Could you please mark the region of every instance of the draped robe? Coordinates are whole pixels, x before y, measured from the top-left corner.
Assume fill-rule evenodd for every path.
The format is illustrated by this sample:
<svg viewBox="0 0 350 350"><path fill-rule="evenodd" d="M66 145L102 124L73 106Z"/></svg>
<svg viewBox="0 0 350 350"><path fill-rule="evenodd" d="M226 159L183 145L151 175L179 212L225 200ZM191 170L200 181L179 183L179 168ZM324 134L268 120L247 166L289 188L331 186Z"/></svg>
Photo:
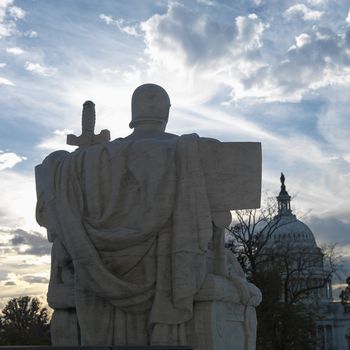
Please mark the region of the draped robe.
<svg viewBox="0 0 350 350"><path fill-rule="evenodd" d="M166 139L149 139L131 140L123 139L79 149L72 153L61 151L50 154L37 169L37 180L40 184L37 221L47 227L50 240L63 251L72 266L71 277L66 287L51 278L48 296L49 305L55 309L75 307L81 335L81 345L162 344L168 339L169 344L186 344L184 324L192 318L194 297L201 287L208 271L206 255L213 234L212 211L207 182L211 180L203 168L203 141L195 134Z"/></svg>

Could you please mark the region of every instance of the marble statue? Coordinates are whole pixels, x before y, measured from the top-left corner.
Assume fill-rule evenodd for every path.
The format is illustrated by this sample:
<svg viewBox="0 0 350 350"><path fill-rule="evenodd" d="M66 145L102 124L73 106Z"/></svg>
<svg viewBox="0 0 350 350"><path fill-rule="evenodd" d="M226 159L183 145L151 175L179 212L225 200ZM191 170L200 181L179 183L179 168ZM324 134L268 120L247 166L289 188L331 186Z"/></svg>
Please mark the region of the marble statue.
<svg viewBox="0 0 350 350"><path fill-rule="evenodd" d="M231 222L230 210L259 207L260 203L261 177L261 148L259 143L223 142L193 134L179 136L165 132L171 100L165 90L156 84L144 84L136 89L132 98L132 119L130 125L134 130L129 136L109 142L109 132L105 130L99 135L94 134L95 115L93 102L87 101L83 109L83 131L80 137L68 136L68 142L79 146L74 152L58 151L51 154L35 169L38 201L36 215L38 223L47 228L49 242L53 242L51 273L48 294L48 303L54 310L51 328L53 345L191 345L194 350L253 350L255 346L256 323L255 310L261 299L260 291L247 281L237 261L224 247L224 230Z"/></svg>

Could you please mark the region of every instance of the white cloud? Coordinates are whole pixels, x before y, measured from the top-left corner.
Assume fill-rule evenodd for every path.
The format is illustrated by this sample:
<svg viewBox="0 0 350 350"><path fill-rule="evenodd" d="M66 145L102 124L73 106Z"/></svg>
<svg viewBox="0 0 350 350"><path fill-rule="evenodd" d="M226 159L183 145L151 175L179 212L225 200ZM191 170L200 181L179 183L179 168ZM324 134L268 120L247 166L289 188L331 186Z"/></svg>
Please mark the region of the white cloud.
<svg viewBox="0 0 350 350"><path fill-rule="evenodd" d="M205 74L209 74L208 78L217 80L217 73L221 76L227 76L227 68L249 61L250 67L257 65L254 59L256 51L262 46L261 37L267 26L253 13L246 16L239 16L230 23L220 22L215 21L209 16L191 9L182 4L171 2L166 13L161 15L157 14L140 23L140 27L143 32L146 49L146 53L154 64L165 66L171 71L192 70L192 76L197 70ZM250 60L245 59L250 55Z"/></svg>
<svg viewBox="0 0 350 350"><path fill-rule="evenodd" d="M55 75L57 72L57 68L46 66L42 65L38 63L28 62L28 60L25 64L25 69L36 74L48 77L51 76Z"/></svg>
<svg viewBox="0 0 350 350"><path fill-rule="evenodd" d="M124 19L119 19L115 20L112 16L103 14L100 14L99 17L102 20L108 25L114 25L123 33L128 34L128 35L137 37L141 35L140 34L138 30L136 25L132 25L126 24L126 23Z"/></svg>
<svg viewBox="0 0 350 350"><path fill-rule="evenodd" d="M301 34L295 38L296 43L296 47L300 48L301 47L307 44L311 43L311 39L310 35L306 34L307 33L303 33Z"/></svg>
<svg viewBox="0 0 350 350"><path fill-rule="evenodd" d="M16 228L20 227L24 229L34 229L38 231L39 227L35 220L35 209L36 197L35 182L33 174L25 175L21 174L13 169L6 169L6 171L0 171L0 182L2 185L3 190L1 194L0 209L1 221L1 225L7 227Z"/></svg>
<svg viewBox="0 0 350 350"><path fill-rule="evenodd" d="M25 18L25 11L17 6L12 6L14 0L1 0L0 3L0 39L6 37L10 36L16 32L16 21Z"/></svg>
<svg viewBox="0 0 350 350"><path fill-rule="evenodd" d="M16 26L14 22L10 21L6 21L2 20L4 21L0 21L0 39L6 37L7 37L13 34L16 30Z"/></svg>
<svg viewBox="0 0 350 350"><path fill-rule="evenodd" d="M125 24L125 21L122 19L120 19L116 21L116 23L120 31L131 36L137 37L140 36L140 35L136 26L130 25Z"/></svg>
<svg viewBox="0 0 350 350"><path fill-rule="evenodd" d="M347 16L345 20L348 25L350 24L350 8L347 15Z"/></svg>
<svg viewBox="0 0 350 350"><path fill-rule="evenodd" d="M110 76L114 76L119 75L121 74L121 70L118 68L103 68L105 69L101 69L103 70L101 71L103 75Z"/></svg>
<svg viewBox="0 0 350 350"><path fill-rule="evenodd" d="M1 77L0 78L0 86L2 85L15 86L15 84L11 81L8 79Z"/></svg>
<svg viewBox="0 0 350 350"><path fill-rule="evenodd" d="M322 16L324 13L323 11L313 10L308 7L304 4L295 4L287 9L284 13L284 17L291 19L292 17L300 15L303 19L307 21L310 20L319 20Z"/></svg>
<svg viewBox="0 0 350 350"><path fill-rule="evenodd" d="M309 23L305 23L305 29L301 27L300 34L293 38L286 36L283 45L272 46L271 36L276 37L278 29L273 22L264 22L254 13L233 18L231 23L214 21L212 16L182 3L170 2L166 13L154 15L139 24L146 45L145 54L151 71L157 75L157 71L164 75L172 75L175 81L186 81L182 86L202 86L202 97L215 93L220 88L220 84L231 87L232 103L243 99L271 101L300 101L305 94L331 84L350 85L350 79L348 69L349 64L350 32L346 35L334 32L330 28L323 26L309 28ZM312 9L303 4L297 4L288 8L284 13L291 21L295 15L299 15L305 20L321 20L324 12ZM283 48L289 40L294 40L294 44L283 52ZM112 23L112 17L108 17L107 22Z"/></svg>
<svg viewBox="0 0 350 350"><path fill-rule="evenodd" d="M18 47L9 47L11 48L6 48L6 52L12 54L16 56L20 55L24 53L24 50Z"/></svg>
<svg viewBox="0 0 350 350"><path fill-rule="evenodd" d="M70 146L66 144L67 134L71 134L74 132L71 130L66 129L64 130L54 130L53 135L50 136L42 140L37 146L37 147L42 149L46 151L67 150L71 151L74 150L73 146Z"/></svg>
<svg viewBox="0 0 350 350"><path fill-rule="evenodd" d="M312 6L316 6L324 4L329 0L307 0L307 3Z"/></svg>
<svg viewBox="0 0 350 350"><path fill-rule="evenodd" d="M238 30L237 41L235 45L238 43L243 47L248 50L260 48L262 45L261 38L264 31L268 26L261 22L256 14L252 13L247 16L238 16L236 19L236 23Z"/></svg>
<svg viewBox="0 0 350 350"><path fill-rule="evenodd" d="M205 16L190 10L185 6L174 2L169 4L168 10L165 14L161 15L156 14L140 24L141 29L144 35L144 40L147 46L146 52L150 57L154 63L159 62L175 70L185 64L192 66L198 64L204 64L209 61L228 53L233 46L233 42L235 37L235 28L233 23L229 26L213 22Z"/></svg>
<svg viewBox="0 0 350 350"><path fill-rule="evenodd" d="M5 18L6 12L8 8L13 2L13 0L1 0L0 3L0 20L3 20L4 16Z"/></svg>
<svg viewBox="0 0 350 350"><path fill-rule="evenodd" d="M50 274L50 257L48 254L50 244L46 240L45 235L40 235L36 232L30 231L26 232L19 229L13 229L1 227L0 232L2 239L0 250L0 281L1 285L0 292L0 306L8 300L6 299L22 295L43 296L43 300L45 299L44 295L47 290L47 280ZM14 247L19 249L12 249L8 243L21 233L26 233L28 238L32 238L29 246ZM32 209L32 207L21 207L21 210L27 211ZM38 245L42 249L42 253L37 249ZM18 228L19 221L14 225ZM20 182L19 187L22 187Z"/></svg>
<svg viewBox="0 0 350 350"><path fill-rule="evenodd" d="M0 68L4 68L7 64L2 62L0 64Z"/></svg>
<svg viewBox="0 0 350 350"><path fill-rule="evenodd" d="M266 65L262 65L259 69L249 72L246 80L240 79L236 84L232 84L234 89L234 100L242 98L261 99L267 101L290 101L297 102L301 100L304 96L327 86L335 86L350 87L350 63L349 54L350 32L345 35L334 33L328 28L315 28L308 33L303 33L294 38L295 42L286 52L280 52L280 61Z"/></svg>
<svg viewBox="0 0 350 350"><path fill-rule="evenodd" d="M112 16L103 14L101 14L100 13L99 18L102 20L108 25L113 23L114 21Z"/></svg>
<svg viewBox="0 0 350 350"><path fill-rule="evenodd" d="M25 17L25 11L19 7L15 6L12 6L8 8L8 11L11 17L13 17L15 20L22 19Z"/></svg>
<svg viewBox="0 0 350 350"><path fill-rule="evenodd" d="M216 5L215 1L211 0L197 0L198 3L203 4L209 6L214 6Z"/></svg>
<svg viewBox="0 0 350 350"><path fill-rule="evenodd" d="M12 168L17 164L26 159L25 157L18 156L18 155L12 152L6 152L0 151L0 171L3 170Z"/></svg>
<svg viewBox="0 0 350 350"><path fill-rule="evenodd" d="M295 44L292 45L288 50L288 51L295 50L295 49L303 47L303 46L311 43L311 37L310 35L306 33L303 33L298 36L295 37ZM291 62L288 59L284 61L287 62Z"/></svg>
<svg viewBox="0 0 350 350"><path fill-rule="evenodd" d="M35 38L39 35L38 34L37 32L32 30L32 31L25 32L24 35L25 36L31 38Z"/></svg>

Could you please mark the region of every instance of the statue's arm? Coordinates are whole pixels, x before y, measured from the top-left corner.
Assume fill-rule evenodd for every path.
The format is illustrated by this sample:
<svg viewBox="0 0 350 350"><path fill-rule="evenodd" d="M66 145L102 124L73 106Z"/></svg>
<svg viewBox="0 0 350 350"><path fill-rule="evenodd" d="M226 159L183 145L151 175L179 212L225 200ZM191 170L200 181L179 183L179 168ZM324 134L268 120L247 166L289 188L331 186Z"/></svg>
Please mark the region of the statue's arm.
<svg viewBox="0 0 350 350"><path fill-rule="evenodd" d="M75 308L74 285L74 270L71 259L55 229L57 224L55 219L52 215L50 207L50 201L55 201L57 186L56 181L59 168L67 158L71 156L70 152L62 151L58 151L49 155L43 162L35 168L36 189L37 193L36 215L36 219L39 225L45 227L47 231L48 240L53 243L51 254L51 273L48 294L48 302L51 307L55 309Z"/></svg>
<svg viewBox="0 0 350 350"><path fill-rule="evenodd" d="M48 210L46 201L48 197L52 197L54 193L53 189L54 187L55 172L58 166L64 159L70 155L70 153L66 151L57 151L52 153L47 157L45 159L42 164L35 167L36 192L37 192L36 219L39 225L44 227L47 229L48 241L53 242L56 236L54 232L51 227L50 222L48 215Z"/></svg>

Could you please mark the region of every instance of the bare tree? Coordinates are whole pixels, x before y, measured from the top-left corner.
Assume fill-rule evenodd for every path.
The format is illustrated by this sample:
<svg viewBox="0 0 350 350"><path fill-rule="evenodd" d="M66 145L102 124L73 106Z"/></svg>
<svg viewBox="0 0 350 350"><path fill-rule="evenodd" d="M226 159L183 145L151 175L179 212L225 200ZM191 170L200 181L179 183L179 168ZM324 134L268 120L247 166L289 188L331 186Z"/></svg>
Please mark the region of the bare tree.
<svg viewBox="0 0 350 350"><path fill-rule="evenodd" d="M314 247L301 247L290 242L281 245L277 245L270 248L265 251L262 268L269 269L273 268L278 269L280 274L282 283L281 300L287 304L295 304L299 302L316 302L322 298L331 298L330 282L332 275L335 272L337 264L337 256L334 244L322 248Z"/></svg>
<svg viewBox="0 0 350 350"><path fill-rule="evenodd" d="M238 210L233 213L233 224L228 229L228 239L226 245L236 256L247 276L254 283L256 279L256 275L267 269L278 270L283 282L282 287L282 294L285 302L294 303L304 298L310 298L312 295L322 297L322 290L329 285L331 277L335 271L337 263L335 245L331 244L320 249L315 243L311 246L302 244L292 237L300 237L300 232L292 232L294 225L290 225L291 229L286 240L276 242L273 236L276 231L293 222L286 220L279 214L276 200L270 196L263 202L265 203L260 209Z"/></svg>
<svg viewBox="0 0 350 350"><path fill-rule="evenodd" d="M268 197L264 206L259 209L238 210L233 212L233 222L232 226L228 228L229 237L226 246L234 253L241 265L248 278L251 279L258 267L263 261L264 249L272 235L279 226L280 220L277 215L277 205L275 199L271 197Z"/></svg>
<svg viewBox="0 0 350 350"><path fill-rule="evenodd" d="M290 232L294 229L303 228L291 211L289 206L281 209L277 204L274 198L269 198L261 209L234 211L233 216L233 224L228 230L227 246L236 256L250 280L261 289L263 296L263 301L257 309L258 325L257 350L303 350L314 349L316 340L315 331L315 321L319 317L316 306L319 299L330 297L330 283L331 275L335 271L337 256L334 244L319 249L310 234L299 232ZM296 225L284 226L296 222ZM283 232L281 237L281 231L277 233L280 228ZM291 197L287 197L288 202Z"/></svg>

